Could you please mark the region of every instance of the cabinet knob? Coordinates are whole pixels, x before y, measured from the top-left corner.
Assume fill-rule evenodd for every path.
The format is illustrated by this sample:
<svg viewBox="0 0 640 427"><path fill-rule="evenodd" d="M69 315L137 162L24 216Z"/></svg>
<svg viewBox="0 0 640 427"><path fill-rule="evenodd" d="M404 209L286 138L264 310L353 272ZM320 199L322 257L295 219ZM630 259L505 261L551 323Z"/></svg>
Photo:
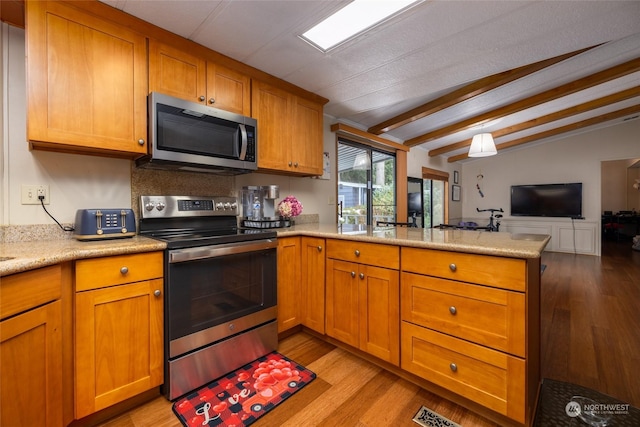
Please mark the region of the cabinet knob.
<svg viewBox="0 0 640 427"><path fill-rule="evenodd" d="M210 104L214 104L215 103L215 99L214 98L210 98L209 101Z"/></svg>
<svg viewBox="0 0 640 427"><path fill-rule="evenodd" d="M317 249L320 253L321 252L323 248L321 248L323 247L319 245L318 247L317 245Z"/></svg>
<svg viewBox="0 0 640 427"><path fill-rule="evenodd" d="M360 252L359 250L355 250L355 252L354 252L356 257L359 257L360 256Z"/></svg>
<svg viewBox="0 0 640 427"><path fill-rule="evenodd" d="M453 272L454 272L458 269L457 268L456 264L452 263L449 266L450 270Z"/></svg>
<svg viewBox="0 0 640 427"><path fill-rule="evenodd" d="M364 273L360 273L359 275L360 279L364 279L365 277Z"/></svg>
<svg viewBox="0 0 640 427"><path fill-rule="evenodd" d="M145 140L142 138L141 137L138 141L138 143L141 147L142 146L145 144Z"/></svg>
<svg viewBox="0 0 640 427"><path fill-rule="evenodd" d="M295 162L294 164L294 168L295 166L297 169L298 165L298 162Z"/></svg>
<svg viewBox="0 0 640 427"><path fill-rule="evenodd" d="M457 372L457 368L458 369L456 364L455 363L451 363L450 366L451 371L456 372Z"/></svg>
<svg viewBox="0 0 640 427"><path fill-rule="evenodd" d="M124 266L122 267L121 267L120 271L122 275L123 275L127 274L129 270L128 271L128 267Z"/></svg>
<svg viewBox="0 0 640 427"><path fill-rule="evenodd" d="M450 313L453 315L455 315L457 312L457 310L455 306L451 306L449 309Z"/></svg>
<svg viewBox="0 0 640 427"><path fill-rule="evenodd" d="M356 274L353 270L351 273L351 277L354 278L355 278Z"/></svg>
<svg viewBox="0 0 640 427"><path fill-rule="evenodd" d="M161 295L161 291L159 290L155 290L154 292L154 296L159 297Z"/></svg>
<svg viewBox="0 0 640 427"><path fill-rule="evenodd" d="M205 96L201 95L199 98L200 101L205 101L206 97L205 99Z"/></svg>
<svg viewBox="0 0 640 427"><path fill-rule="evenodd" d="M292 166L292 162L290 160L288 163L288 166Z"/></svg>

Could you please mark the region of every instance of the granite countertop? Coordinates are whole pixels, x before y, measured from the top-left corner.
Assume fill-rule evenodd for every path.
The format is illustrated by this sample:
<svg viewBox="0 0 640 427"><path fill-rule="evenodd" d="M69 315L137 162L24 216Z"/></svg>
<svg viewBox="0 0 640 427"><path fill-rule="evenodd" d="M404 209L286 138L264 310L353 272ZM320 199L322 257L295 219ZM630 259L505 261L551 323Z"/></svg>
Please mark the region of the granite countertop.
<svg viewBox="0 0 640 427"><path fill-rule="evenodd" d="M474 230L440 229L436 228L427 229L400 227L378 227L355 225L315 224L304 224L278 230L278 237L301 235L324 238L333 238L378 243L382 243L421 248L519 258L538 258L550 240L550 235L530 234L513 234L505 232L493 232Z"/></svg>
<svg viewBox="0 0 640 427"><path fill-rule="evenodd" d="M65 239L8 243L0 243L0 276L3 276L72 260L87 258L164 250L167 246L164 242L140 236L128 238L93 241L80 241L73 239Z"/></svg>
<svg viewBox="0 0 640 427"><path fill-rule="evenodd" d="M300 235L324 238L331 238L423 248L518 258L538 258L550 240L548 235L499 233L483 231L447 229L429 229L398 227L372 227L368 226L324 224L312 223L277 230L278 237L296 236ZM166 243L140 236L130 238L93 241L78 241L74 239L59 239L10 243L0 243L0 276L21 272L62 262L86 258L165 250Z"/></svg>

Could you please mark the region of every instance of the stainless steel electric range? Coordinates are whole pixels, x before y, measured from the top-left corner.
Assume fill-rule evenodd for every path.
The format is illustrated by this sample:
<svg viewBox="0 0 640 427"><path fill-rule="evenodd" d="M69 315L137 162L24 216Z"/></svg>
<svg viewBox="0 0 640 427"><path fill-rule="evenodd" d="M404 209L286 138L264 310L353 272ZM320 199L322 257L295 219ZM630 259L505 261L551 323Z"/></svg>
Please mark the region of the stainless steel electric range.
<svg viewBox="0 0 640 427"><path fill-rule="evenodd" d="M167 242L164 258L164 327L164 341L165 363L163 392L168 399L173 400L276 349L277 345L277 245L276 232L272 230L245 230L238 228L238 201L232 197L156 196L141 196L140 234Z"/></svg>

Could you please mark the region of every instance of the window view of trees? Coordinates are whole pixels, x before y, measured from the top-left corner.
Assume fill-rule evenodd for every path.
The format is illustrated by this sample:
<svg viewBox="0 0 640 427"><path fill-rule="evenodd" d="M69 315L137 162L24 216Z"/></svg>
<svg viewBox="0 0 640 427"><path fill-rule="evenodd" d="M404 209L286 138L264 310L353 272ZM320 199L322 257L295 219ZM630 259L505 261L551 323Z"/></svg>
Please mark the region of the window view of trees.
<svg viewBox="0 0 640 427"><path fill-rule="evenodd" d="M338 220L343 223L352 224L374 224L380 220L395 221L395 198L396 194L395 181L395 155L375 150L368 146L340 141L338 145L338 192L339 202L342 202L342 216Z"/></svg>

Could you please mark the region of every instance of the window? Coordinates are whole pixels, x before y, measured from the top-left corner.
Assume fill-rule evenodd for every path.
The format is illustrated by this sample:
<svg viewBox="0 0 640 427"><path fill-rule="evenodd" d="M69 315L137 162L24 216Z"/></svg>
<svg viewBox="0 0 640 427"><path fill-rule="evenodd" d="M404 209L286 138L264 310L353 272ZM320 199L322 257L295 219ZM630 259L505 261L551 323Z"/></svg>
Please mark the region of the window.
<svg viewBox="0 0 640 427"><path fill-rule="evenodd" d="M395 183L396 169L395 153L383 151L373 147L339 138L337 151L338 165L338 199L342 204L342 217L337 221L348 224L356 224L371 225L379 221L396 221L396 187Z"/></svg>
<svg viewBox="0 0 640 427"><path fill-rule="evenodd" d="M447 223L448 213L448 199L447 195L448 181L449 173L439 171L434 169L422 168L423 182L423 201L424 205L423 216L423 221L425 228L429 228Z"/></svg>

